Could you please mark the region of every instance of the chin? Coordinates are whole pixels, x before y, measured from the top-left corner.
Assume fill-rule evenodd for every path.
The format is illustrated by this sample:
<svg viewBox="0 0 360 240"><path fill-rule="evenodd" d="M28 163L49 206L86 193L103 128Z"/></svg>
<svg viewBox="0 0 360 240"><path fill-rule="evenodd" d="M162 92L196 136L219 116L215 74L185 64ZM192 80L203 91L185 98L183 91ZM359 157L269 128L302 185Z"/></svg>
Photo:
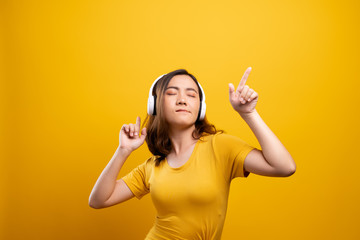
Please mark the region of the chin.
<svg viewBox="0 0 360 240"><path fill-rule="evenodd" d="M177 121L173 122L175 121L168 123L172 126L176 126L178 128L188 128L194 125L195 124L195 120L191 120L193 121Z"/></svg>

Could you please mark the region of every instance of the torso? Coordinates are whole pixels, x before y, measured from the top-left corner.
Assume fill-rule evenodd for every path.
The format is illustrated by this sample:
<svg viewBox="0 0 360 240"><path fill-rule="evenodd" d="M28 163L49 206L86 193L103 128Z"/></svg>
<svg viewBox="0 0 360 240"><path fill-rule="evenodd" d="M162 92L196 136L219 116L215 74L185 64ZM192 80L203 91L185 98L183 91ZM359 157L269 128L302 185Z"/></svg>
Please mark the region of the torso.
<svg viewBox="0 0 360 240"><path fill-rule="evenodd" d="M145 239L192 239L196 240L205 239L220 240L225 219L230 182L225 181L224 175L228 169L224 158L215 146L210 135L206 141L189 145L186 150L175 157L173 152L167 156L166 162L161 162L159 166L151 168L151 174L148 174L148 185L151 193L151 197L157 212L155 223Z"/></svg>

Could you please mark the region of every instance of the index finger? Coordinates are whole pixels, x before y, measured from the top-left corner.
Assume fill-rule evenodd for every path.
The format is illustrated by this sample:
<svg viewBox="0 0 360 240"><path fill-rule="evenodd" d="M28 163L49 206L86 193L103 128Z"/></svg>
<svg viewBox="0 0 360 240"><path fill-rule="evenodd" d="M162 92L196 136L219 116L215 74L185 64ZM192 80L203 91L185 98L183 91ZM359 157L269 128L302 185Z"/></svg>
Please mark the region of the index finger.
<svg viewBox="0 0 360 240"><path fill-rule="evenodd" d="M137 116L136 121L136 125L138 128L139 130L140 128L140 124L141 120L139 116Z"/></svg>
<svg viewBox="0 0 360 240"><path fill-rule="evenodd" d="M244 87L248 77L252 68L250 66L245 72L238 86L237 91L241 91L243 87Z"/></svg>

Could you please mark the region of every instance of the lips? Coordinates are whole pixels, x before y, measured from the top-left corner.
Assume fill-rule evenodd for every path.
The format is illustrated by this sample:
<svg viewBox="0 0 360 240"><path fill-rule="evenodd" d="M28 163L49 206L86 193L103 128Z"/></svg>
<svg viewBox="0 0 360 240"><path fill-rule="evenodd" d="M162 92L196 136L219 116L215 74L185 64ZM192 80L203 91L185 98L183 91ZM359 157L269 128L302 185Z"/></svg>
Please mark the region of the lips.
<svg viewBox="0 0 360 240"><path fill-rule="evenodd" d="M176 112L190 112L188 110L182 109L178 109L180 110L176 110Z"/></svg>

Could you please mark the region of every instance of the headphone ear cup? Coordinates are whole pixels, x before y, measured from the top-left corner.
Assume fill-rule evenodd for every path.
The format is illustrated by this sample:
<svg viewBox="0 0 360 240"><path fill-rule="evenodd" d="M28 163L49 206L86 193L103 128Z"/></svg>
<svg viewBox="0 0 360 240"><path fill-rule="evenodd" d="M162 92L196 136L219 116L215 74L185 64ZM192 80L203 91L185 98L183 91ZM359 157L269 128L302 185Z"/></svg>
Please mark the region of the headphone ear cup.
<svg viewBox="0 0 360 240"><path fill-rule="evenodd" d="M203 102L201 104L201 111L199 120L203 120L205 118L206 108L206 104L207 103Z"/></svg>
<svg viewBox="0 0 360 240"><path fill-rule="evenodd" d="M153 97L153 115L156 115L157 114L156 109L156 100L157 96L155 94Z"/></svg>
<svg viewBox="0 0 360 240"><path fill-rule="evenodd" d="M148 100L147 111L149 115L153 115L154 111L154 100L153 96L149 96Z"/></svg>
<svg viewBox="0 0 360 240"><path fill-rule="evenodd" d="M149 95L147 105L147 113L150 115L156 115L156 96L152 95L153 89L159 79L163 77L163 76L167 74L162 74L164 75L159 76L153 83L149 91Z"/></svg>

